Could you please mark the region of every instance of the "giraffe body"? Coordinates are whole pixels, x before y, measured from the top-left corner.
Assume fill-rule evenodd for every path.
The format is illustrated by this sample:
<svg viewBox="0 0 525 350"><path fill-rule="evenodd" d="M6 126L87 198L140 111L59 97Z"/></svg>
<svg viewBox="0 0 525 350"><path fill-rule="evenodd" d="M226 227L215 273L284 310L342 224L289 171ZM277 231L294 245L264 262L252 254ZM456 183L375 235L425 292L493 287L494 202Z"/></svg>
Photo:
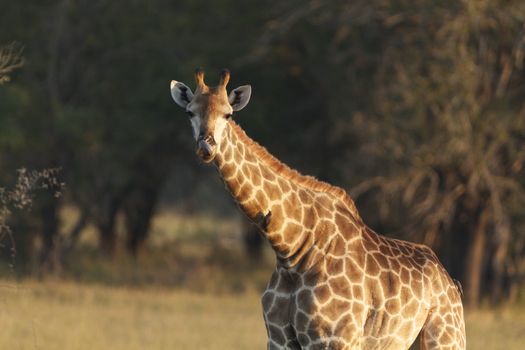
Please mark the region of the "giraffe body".
<svg viewBox="0 0 525 350"><path fill-rule="evenodd" d="M226 98L225 86L230 77L223 75L217 91L198 86L196 93L201 100L200 105L189 103L179 103L172 82L172 94L178 103L189 109L204 111L200 125L213 125L200 131L198 152L205 161L214 163L226 185L244 213L257 224L276 252L277 265L262 299L263 312L268 335L268 349L408 349L421 330L422 349L465 349L465 335L462 303L458 289L431 249L425 246L380 236L367 227L361 219L353 202L342 189L300 174L277 160L262 147L250 139L238 125L229 118L223 120L209 112L220 108L211 108L205 91L216 97ZM235 110L236 97L235 89L229 97L231 107ZM220 113L228 116L229 111L224 106Z"/></svg>

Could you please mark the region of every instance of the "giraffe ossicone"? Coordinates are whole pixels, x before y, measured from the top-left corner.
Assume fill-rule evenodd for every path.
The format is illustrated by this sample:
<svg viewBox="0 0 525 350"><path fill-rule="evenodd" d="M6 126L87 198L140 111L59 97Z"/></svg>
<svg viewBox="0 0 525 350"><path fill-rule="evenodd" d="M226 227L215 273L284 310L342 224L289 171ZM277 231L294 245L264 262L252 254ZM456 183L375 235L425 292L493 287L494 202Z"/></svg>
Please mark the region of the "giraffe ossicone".
<svg viewBox="0 0 525 350"><path fill-rule="evenodd" d="M425 246L378 235L364 224L351 198L340 188L301 174L277 160L266 149L250 139L231 117L233 112L241 110L249 101L252 88L248 85L239 87L228 94L226 88L231 76L227 70L221 72L219 86L209 88L204 81L204 72L198 69L195 74L196 86L195 93L183 83L171 81L171 94L176 103L185 109L190 118L197 144L197 154L205 162L214 164L228 189L244 213L257 224L276 253L276 268L262 297L263 314L268 335L268 349L408 349L421 331L421 349L465 349L466 343L462 301L459 290L431 249Z"/></svg>

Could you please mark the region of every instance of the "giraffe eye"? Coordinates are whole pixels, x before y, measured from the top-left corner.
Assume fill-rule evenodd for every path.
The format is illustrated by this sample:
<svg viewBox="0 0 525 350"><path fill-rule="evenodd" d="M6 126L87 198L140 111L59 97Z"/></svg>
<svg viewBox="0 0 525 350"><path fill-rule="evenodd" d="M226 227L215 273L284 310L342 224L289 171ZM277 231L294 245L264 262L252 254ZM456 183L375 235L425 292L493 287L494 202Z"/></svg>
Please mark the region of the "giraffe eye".
<svg viewBox="0 0 525 350"><path fill-rule="evenodd" d="M194 113L188 110L187 112L186 110L186 112L189 117L193 117L194 115Z"/></svg>

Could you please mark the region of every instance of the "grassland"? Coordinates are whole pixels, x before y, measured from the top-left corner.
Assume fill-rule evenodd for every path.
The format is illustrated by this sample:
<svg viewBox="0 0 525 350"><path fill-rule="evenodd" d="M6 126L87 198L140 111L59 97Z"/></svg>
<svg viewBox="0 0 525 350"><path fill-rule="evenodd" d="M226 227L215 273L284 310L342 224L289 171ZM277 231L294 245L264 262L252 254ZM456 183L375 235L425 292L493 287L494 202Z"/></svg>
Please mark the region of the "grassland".
<svg viewBox="0 0 525 350"><path fill-rule="evenodd" d="M35 277L18 281L0 271L0 299L0 349L66 349L70 350L103 349L265 349L266 336L259 300L260 293L269 278L273 265L273 256L267 251L261 261L250 261L242 251L239 228L230 221L221 221L207 217L189 219L171 214L164 214L155 220L152 239L142 256L135 260L121 253L112 259L103 259L95 246L96 240L91 229L83 235L81 244L67 260L58 278L48 278L38 281ZM525 306L466 313L468 349L514 350L525 348Z"/></svg>
<svg viewBox="0 0 525 350"><path fill-rule="evenodd" d="M264 349L265 339L264 325L259 310L259 302L256 294L226 295L201 294L160 290L136 290L62 283L24 283L20 285L3 284L0 288L0 349L109 349L113 350L154 349Z"/></svg>
<svg viewBox="0 0 525 350"><path fill-rule="evenodd" d="M265 332L257 293L223 294L200 293L152 288L126 288L76 284L61 282L30 282L17 283L2 281L0 285L0 349L67 349L72 350L95 349L258 349L265 349ZM525 312L515 310L479 311L467 313L468 349L513 350L523 349L525 342Z"/></svg>

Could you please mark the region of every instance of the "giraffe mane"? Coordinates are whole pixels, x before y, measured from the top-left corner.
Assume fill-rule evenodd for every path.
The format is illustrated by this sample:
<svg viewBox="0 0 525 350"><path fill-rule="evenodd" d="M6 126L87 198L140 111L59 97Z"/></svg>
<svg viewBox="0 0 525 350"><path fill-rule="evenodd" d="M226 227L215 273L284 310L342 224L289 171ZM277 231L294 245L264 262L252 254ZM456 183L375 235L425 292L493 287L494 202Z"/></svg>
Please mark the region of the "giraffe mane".
<svg viewBox="0 0 525 350"><path fill-rule="evenodd" d="M271 169L286 179L291 181L304 188L318 192L327 193L342 201L347 208L356 219L360 218L359 214L354 202L344 189L341 188L320 180L312 176L302 174L280 161L275 157L265 148L249 137L241 127L234 121L231 120L229 122L235 135L248 147L253 150L258 159L260 160Z"/></svg>

